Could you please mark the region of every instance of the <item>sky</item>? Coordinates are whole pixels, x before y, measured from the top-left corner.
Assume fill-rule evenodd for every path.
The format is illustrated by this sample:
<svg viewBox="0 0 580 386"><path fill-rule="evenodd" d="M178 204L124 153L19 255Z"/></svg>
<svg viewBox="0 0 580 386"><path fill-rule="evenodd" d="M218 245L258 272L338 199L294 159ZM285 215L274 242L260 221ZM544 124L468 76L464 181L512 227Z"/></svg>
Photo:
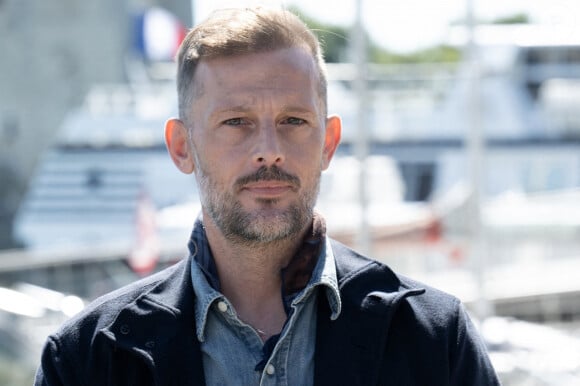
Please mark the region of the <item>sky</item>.
<svg viewBox="0 0 580 386"><path fill-rule="evenodd" d="M401 52L411 51L443 42L448 35L450 22L465 18L467 0L441 0L437 1L421 0L362 0L363 22L373 40L385 48ZM535 22L569 29L571 34L580 34L580 0L472 0L477 19L488 20L521 12L527 13ZM356 7L356 0L197 0L195 12L198 21L203 19L214 8L241 6L253 4L297 6L310 16L325 22L348 26L353 24Z"/></svg>

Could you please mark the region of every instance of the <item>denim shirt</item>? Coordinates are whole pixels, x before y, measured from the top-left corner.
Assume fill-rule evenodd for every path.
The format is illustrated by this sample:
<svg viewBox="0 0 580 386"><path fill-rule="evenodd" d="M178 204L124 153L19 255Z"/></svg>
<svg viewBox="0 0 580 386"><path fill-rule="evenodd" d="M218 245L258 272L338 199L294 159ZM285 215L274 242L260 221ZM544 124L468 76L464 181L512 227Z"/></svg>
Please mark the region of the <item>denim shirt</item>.
<svg viewBox="0 0 580 386"><path fill-rule="evenodd" d="M339 317L341 307L334 257L328 239L324 236L324 242L308 283L304 288L288 300L287 310L288 318L279 336L264 342L253 328L239 319L229 300L219 290L219 282L201 219L197 219L190 243L190 250L193 255L191 271L193 287L196 294L195 314L197 329L196 334L201 346L205 377L208 385L311 385L313 381L318 291L323 290L330 307L332 321Z"/></svg>

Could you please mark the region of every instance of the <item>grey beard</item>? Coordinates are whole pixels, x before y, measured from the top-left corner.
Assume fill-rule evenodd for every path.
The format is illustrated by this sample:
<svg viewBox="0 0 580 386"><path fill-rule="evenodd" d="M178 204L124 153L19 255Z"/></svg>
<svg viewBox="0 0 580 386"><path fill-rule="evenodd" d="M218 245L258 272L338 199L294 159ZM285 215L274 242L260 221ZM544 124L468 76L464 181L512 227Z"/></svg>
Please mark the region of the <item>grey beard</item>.
<svg viewBox="0 0 580 386"><path fill-rule="evenodd" d="M243 210L238 202L234 202L228 210L211 205L207 205L209 215L227 239L235 243L250 246L254 246L268 244L287 239L300 233L306 223L312 219L312 209L300 208L295 205L292 206L282 213L278 214L274 221L275 227L271 218L265 218L259 214L248 213ZM266 206L269 204L264 202Z"/></svg>
<svg viewBox="0 0 580 386"><path fill-rule="evenodd" d="M318 182L311 191L307 192L300 197L299 201L285 210L275 214L269 213L245 211L237 200L231 194L218 191L207 174L201 171L198 180L203 206L213 221L227 239L236 244L248 246L256 246L278 242L297 235L312 221L314 204L319 188ZM281 171L277 168L264 168L260 169L254 174L240 178L234 186L239 187L249 182L264 180L281 180L291 182L297 189L300 185L298 178ZM262 210L267 212L269 208L273 208L278 200L272 199L263 199L259 202L264 206Z"/></svg>

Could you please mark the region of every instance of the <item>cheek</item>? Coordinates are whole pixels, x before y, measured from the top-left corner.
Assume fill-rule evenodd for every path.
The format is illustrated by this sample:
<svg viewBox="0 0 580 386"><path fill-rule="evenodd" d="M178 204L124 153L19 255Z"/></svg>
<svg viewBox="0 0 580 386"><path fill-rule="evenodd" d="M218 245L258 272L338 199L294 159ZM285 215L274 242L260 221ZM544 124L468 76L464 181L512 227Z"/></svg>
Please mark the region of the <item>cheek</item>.
<svg viewBox="0 0 580 386"><path fill-rule="evenodd" d="M298 162L299 167L303 168L310 171L310 173L316 173L320 172L326 168L326 158L322 150L322 147L309 145L300 147L299 153L295 158Z"/></svg>
<svg viewBox="0 0 580 386"><path fill-rule="evenodd" d="M230 191L236 179L232 172L232 168L228 167L229 163L227 162L216 162L205 159L199 163L196 173L196 177L198 181L202 186L203 189L213 191L208 193L215 193L220 194L221 192Z"/></svg>
<svg viewBox="0 0 580 386"><path fill-rule="evenodd" d="M194 150L195 160L197 167L200 167L207 172L219 166L227 165L227 161L222 154L224 146L215 146L211 141L206 138L201 136L197 136L192 139L192 147Z"/></svg>
<svg viewBox="0 0 580 386"><path fill-rule="evenodd" d="M250 141L243 141L233 135L223 139L219 136L215 136L207 139L200 144L200 156L203 157L202 161L215 169L231 169L242 162L241 158L249 155L249 147L252 142Z"/></svg>

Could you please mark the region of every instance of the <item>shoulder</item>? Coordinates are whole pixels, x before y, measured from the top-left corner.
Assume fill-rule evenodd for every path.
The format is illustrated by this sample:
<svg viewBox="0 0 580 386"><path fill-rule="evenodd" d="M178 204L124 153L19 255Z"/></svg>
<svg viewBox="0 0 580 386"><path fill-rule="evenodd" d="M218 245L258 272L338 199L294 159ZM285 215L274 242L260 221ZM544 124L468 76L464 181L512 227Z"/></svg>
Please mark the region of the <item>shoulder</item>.
<svg viewBox="0 0 580 386"><path fill-rule="evenodd" d="M335 352L345 352L337 349L339 344L343 344L347 350L349 341L379 354L373 357L376 365L364 365L380 379L388 379L395 384L425 384L429 383L448 384L495 385L497 382L483 343L459 299L454 296L395 272L385 264L364 256L337 242L330 240L335 261L342 305L342 312L336 321L323 323L326 318L322 318L320 331L325 333L319 339L321 348L326 344L330 347L319 352L325 366L335 366L337 359ZM340 367L349 368L352 359L340 363Z"/></svg>
<svg viewBox="0 0 580 386"><path fill-rule="evenodd" d="M362 302L364 298L370 295L390 297L404 296L405 300L419 313L428 313L436 319L439 314L446 314L445 319L449 319L449 313L455 313L460 312L461 304L460 300L452 295L406 276L397 273L385 264L365 256L334 240L331 241L337 272L337 277L342 294L347 299L354 296L358 302Z"/></svg>
<svg viewBox="0 0 580 386"><path fill-rule="evenodd" d="M93 381L97 384L104 384L99 377L107 377L101 370L109 368L110 364L122 359L126 353L139 347L145 347L145 341L151 337L146 332L158 329L160 325L172 322L172 326L161 330L165 337L173 336L174 332L186 325L191 327L194 297L190 278L189 259L185 259L178 264L105 295L93 301L82 311L67 321L55 332L48 337L42 355L41 362L37 375L37 380L55 380L55 384L81 384L91 377L96 377Z"/></svg>
<svg viewBox="0 0 580 386"><path fill-rule="evenodd" d="M172 284L176 276L180 277L180 272L185 270L186 260L183 260L175 265L106 294L94 300L90 303L80 312L65 322L51 337L53 340L66 342L72 340L85 340L89 338L100 330L107 327L113 323L121 311L128 306L137 301L141 298L157 291L164 291L164 288Z"/></svg>
<svg viewBox="0 0 580 386"><path fill-rule="evenodd" d="M408 336L410 340L417 333L425 339L423 346L456 348L457 352L461 346L467 342L479 352L483 352L482 344L462 302L455 296L395 272L382 263L361 255L338 242L333 242L332 246L337 267L337 274L345 318L355 320L363 313L371 312L376 315L383 315L390 321L390 325L396 329L399 337Z"/></svg>

